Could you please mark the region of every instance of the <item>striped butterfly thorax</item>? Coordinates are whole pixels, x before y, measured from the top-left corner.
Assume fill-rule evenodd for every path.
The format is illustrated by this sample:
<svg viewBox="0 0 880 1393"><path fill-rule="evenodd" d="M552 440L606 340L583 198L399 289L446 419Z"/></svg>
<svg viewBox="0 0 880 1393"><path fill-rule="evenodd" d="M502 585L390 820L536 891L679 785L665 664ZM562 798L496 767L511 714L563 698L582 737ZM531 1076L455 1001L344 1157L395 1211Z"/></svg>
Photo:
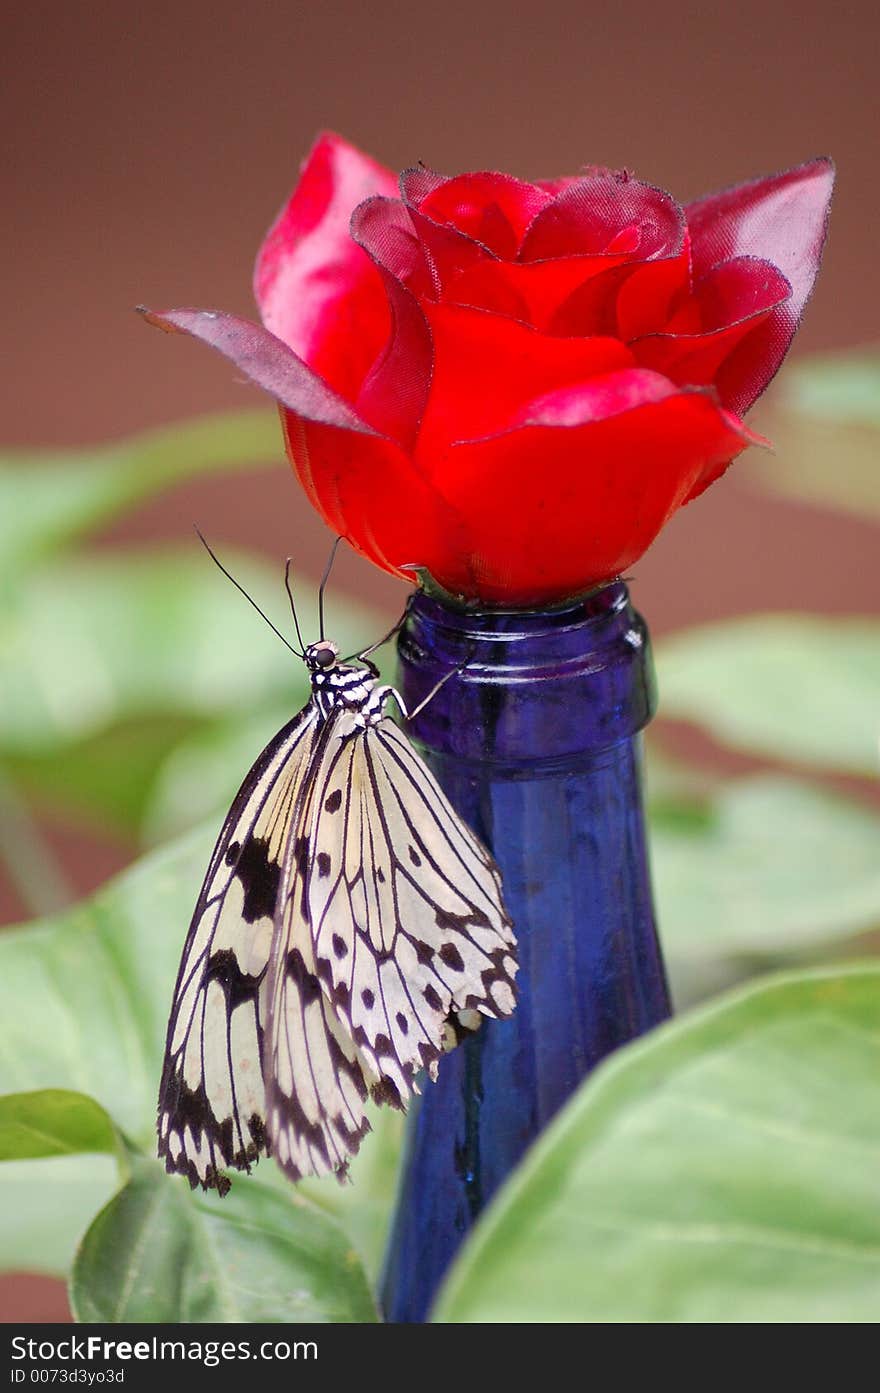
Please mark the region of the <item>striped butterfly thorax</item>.
<svg viewBox="0 0 880 1393"><path fill-rule="evenodd" d="M431 772L387 710L392 700L406 717L403 701L363 652L357 662L340 661L337 646L323 638L302 651L311 681L311 699L263 751L235 798L212 855L186 940L171 1009L159 1101L158 1148L168 1170L224 1194L230 1185L222 1167L246 1169L263 1154L271 1154L291 1180L335 1172L341 1180L368 1127L366 1099L403 1108L424 1071L435 1078L441 1054L484 1017L505 1017L514 1010L515 942L494 860L452 807Z"/></svg>

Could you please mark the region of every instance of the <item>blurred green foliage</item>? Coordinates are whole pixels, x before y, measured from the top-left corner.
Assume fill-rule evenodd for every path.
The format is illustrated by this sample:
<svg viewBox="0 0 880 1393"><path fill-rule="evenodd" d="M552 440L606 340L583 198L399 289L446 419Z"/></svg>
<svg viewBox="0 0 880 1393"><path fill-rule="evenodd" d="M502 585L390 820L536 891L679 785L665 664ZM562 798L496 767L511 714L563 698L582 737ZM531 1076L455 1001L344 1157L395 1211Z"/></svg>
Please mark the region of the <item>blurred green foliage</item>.
<svg viewBox="0 0 880 1393"><path fill-rule="evenodd" d="M105 449L0 461L0 830L0 860L39 919L0 937L0 1153L9 1201L0 1220L0 1267L71 1274L71 1300L79 1320L367 1320L394 1190L401 1120L380 1110L346 1187L311 1181L292 1190L266 1161L220 1205L166 1176L151 1159L164 1029L182 941L221 814L259 749L307 696L305 672L197 549L89 550L88 535L149 495L193 473L245 468L280 456L277 421L269 410L201 420ZM878 1310L877 1054L880 1014L877 966L830 967L831 961L872 952L880 922L880 818L866 791L876 778L880 724L880 623L762 614L676 635L658 648L662 714L698 724L718 742L774 767L729 780L672 758L652 732L647 781L653 864L663 938L679 1008L734 984L737 988L621 1051L594 1073L504 1188L462 1250L436 1308L442 1320L855 1320ZM769 430L785 443L783 465L761 464L761 485L866 515L880 510L875 461L880 440L880 358L843 356L790 369ZM47 809L153 849L85 903L71 906L39 821ZM282 631L287 622L281 577L252 555L222 557ZM388 619L352 602L334 634L349 650L387 629ZM826 785L827 775L848 775L851 794ZM224 1274L218 1254L234 1255L234 1281Z"/></svg>
<svg viewBox="0 0 880 1393"><path fill-rule="evenodd" d="M773 442L775 454L759 461L744 459L744 469L756 485L782 496L841 510L867 520L880 518L880 487L877 462L880 431L880 348L874 351L840 352L787 365L773 399L775 404L762 413L761 427Z"/></svg>

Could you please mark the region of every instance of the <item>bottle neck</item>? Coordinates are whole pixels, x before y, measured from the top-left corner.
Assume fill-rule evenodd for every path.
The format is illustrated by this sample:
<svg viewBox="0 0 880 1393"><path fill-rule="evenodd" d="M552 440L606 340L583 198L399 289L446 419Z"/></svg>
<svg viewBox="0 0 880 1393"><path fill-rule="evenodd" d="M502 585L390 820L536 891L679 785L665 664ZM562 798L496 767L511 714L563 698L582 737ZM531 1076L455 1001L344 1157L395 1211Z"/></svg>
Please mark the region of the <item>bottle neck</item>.
<svg viewBox="0 0 880 1393"><path fill-rule="evenodd" d="M533 611L470 611L453 608L419 590L412 596L398 643L401 693L412 710L443 677L447 679L410 726L410 732L425 748L461 759L523 763L597 755L642 730L655 711L655 689L648 633L643 620L632 608L625 583L618 581L561 608Z"/></svg>

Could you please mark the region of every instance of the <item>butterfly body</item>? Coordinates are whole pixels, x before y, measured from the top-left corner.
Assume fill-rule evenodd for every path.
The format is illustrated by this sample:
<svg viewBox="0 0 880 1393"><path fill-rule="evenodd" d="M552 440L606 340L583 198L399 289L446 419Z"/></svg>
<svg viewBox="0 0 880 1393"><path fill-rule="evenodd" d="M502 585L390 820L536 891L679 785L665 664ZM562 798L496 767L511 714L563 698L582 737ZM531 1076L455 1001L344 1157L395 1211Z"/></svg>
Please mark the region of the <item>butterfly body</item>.
<svg viewBox="0 0 880 1393"><path fill-rule="evenodd" d="M206 1188L229 1189L223 1167L246 1169L262 1154L272 1154L291 1180L334 1172L341 1178L367 1130L366 1099L403 1107L424 1068L435 1077L440 1055L483 1016L508 1016L514 1007L515 941L501 895L500 875L488 852L455 813L436 781L386 708L393 700L406 715L401 697L364 657L362 666L338 661L337 646L324 639L303 651L311 682L311 699L263 752L236 797L214 850L185 944L171 1011L159 1103L159 1153L169 1169Z"/></svg>

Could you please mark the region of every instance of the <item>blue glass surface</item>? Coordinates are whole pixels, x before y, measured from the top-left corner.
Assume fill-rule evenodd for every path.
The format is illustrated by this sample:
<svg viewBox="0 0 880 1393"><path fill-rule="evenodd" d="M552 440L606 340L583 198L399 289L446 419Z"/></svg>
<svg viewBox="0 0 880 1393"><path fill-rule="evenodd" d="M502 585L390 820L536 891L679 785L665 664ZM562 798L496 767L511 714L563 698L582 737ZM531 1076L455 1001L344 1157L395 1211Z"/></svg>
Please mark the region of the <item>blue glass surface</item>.
<svg viewBox="0 0 880 1393"><path fill-rule="evenodd" d="M654 685L647 631L622 582L566 607L546 612L465 612L420 592L414 596L399 639L400 689L411 710L446 673L454 672L408 729L458 811L494 852L516 933L520 963L517 1010L508 1021L490 1022L441 1062L439 1077L411 1107L401 1187L381 1287L388 1321L424 1321L444 1272L469 1227L528 1146L595 1064L616 1047L669 1016L668 990L655 927L645 841L639 733L654 711Z"/></svg>

